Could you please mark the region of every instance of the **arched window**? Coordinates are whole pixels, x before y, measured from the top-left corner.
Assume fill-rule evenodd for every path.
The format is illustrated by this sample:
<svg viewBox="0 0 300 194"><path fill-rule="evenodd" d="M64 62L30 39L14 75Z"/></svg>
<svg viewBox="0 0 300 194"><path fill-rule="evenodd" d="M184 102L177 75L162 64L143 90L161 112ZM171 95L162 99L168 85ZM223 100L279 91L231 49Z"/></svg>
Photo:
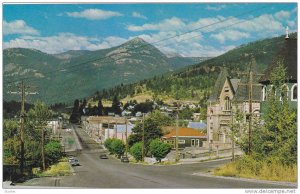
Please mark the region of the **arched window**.
<svg viewBox="0 0 300 194"><path fill-rule="evenodd" d="M267 94L267 99L271 99L271 97L276 98L276 91L274 86L272 85L271 85L268 93Z"/></svg>
<svg viewBox="0 0 300 194"><path fill-rule="evenodd" d="M262 101L266 101L267 99L267 88L265 85L262 89Z"/></svg>
<svg viewBox="0 0 300 194"><path fill-rule="evenodd" d="M291 100L293 101L297 101L297 84L294 84L291 89Z"/></svg>
<svg viewBox="0 0 300 194"><path fill-rule="evenodd" d="M227 95L225 98L225 110L231 110L231 102L229 97Z"/></svg>
<svg viewBox="0 0 300 194"><path fill-rule="evenodd" d="M285 83L281 88L280 101L283 101L281 100L286 99L287 101L288 97L288 91L289 89L287 85Z"/></svg>

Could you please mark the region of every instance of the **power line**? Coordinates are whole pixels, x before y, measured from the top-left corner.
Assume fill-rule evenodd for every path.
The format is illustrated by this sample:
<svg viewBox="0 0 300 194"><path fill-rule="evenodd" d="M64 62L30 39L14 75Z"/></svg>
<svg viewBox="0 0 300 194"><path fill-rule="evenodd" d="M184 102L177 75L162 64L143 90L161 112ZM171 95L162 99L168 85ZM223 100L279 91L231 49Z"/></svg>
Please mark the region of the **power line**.
<svg viewBox="0 0 300 194"><path fill-rule="evenodd" d="M149 43L150 44L156 44L173 38L182 36L189 33L203 29L217 24L223 23L230 20L237 18L235 17L243 16L243 15L259 11L260 10L267 8L269 6L264 6L257 9L248 11L241 14L236 15L225 19L223 19L213 23L193 29L183 33L166 38L160 40L155 42ZM108 58L111 58L112 56L121 54L126 53L129 51L132 51L143 48L144 47L149 45L143 45L130 49L125 50L127 51L115 53L108 55L104 57L94 59L81 63L73 65L71 65L68 67L67 68L71 68L76 67L81 65L85 65L90 63ZM64 68L62 68L54 70L44 73L44 75L51 74L56 72L65 70L66 68L65 66ZM32 79L32 77L24 77L20 79L27 80ZM11 80L13 81L6 82L9 83L13 83L20 80Z"/></svg>

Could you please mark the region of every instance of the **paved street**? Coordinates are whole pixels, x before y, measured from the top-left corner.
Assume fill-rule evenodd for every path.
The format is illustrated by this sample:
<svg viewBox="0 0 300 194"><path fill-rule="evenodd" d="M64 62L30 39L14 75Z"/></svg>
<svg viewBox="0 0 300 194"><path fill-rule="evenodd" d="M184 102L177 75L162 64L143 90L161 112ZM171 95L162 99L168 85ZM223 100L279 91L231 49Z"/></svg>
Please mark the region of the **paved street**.
<svg viewBox="0 0 300 194"><path fill-rule="evenodd" d="M121 163L120 161L112 157L108 159L99 159L99 153L101 149L90 141L89 136L81 129L77 128L77 134L79 134L83 149L81 153L77 156L80 162L81 166L74 167L75 174L73 176L61 177L53 179L48 178L50 181L40 181L39 186L53 186L66 187L89 188L282 188L287 186L282 186L270 184L240 180L235 180L197 175L192 175L197 172L206 172L210 169L230 161L228 160L216 161L191 164L164 166L159 166Z"/></svg>

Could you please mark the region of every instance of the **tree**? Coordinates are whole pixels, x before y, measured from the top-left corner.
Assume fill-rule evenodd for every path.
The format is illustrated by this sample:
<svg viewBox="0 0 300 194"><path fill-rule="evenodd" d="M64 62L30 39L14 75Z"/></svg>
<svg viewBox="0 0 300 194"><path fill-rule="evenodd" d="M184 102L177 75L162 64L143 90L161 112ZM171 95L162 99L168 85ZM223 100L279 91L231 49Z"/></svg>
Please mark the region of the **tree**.
<svg viewBox="0 0 300 194"><path fill-rule="evenodd" d="M120 106L121 106L120 102L117 97L118 96L114 96L112 103L112 111L116 114L120 115L121 114L121 110Z"/></svg>
<svg viewBox="0 0 300 194"><path fill-rule="evenodd" d="M109 138L105 140L104 145L109 152L112 153L113 153L112 145L113 139L111 138Z"/></svg>
<svg viewBox="0 0 300 194"><path fill-rule="evenodd" d="M74 102L74 104L72 112L69 120L70 120L71 123L79 123L80 121L80 116L81 116L79 108L80 104L78 99L77 98Z"/></svg>
<svg viewBox="0 0 300 194"><path fill-rule="evenodd" d="M45 170L46 166L44 151L45 139L45 131L48 121L52 116L52 111L43 103L39 101L38 101L34 104L34 108L30 109L28 113L28 119L26 122L30 128L34 129L34 131L37 131L41 133L41 156L42 162L41 160L43 170Z"/></svg>
<svg viewBox="0 0 300 194"><path fill-rule="evenodd" d="M112 143L111 144L112 153L114 153L119 158L124 154L125 150L125 146L123 142L119 139L113 139Z"/></svg>
<svg viewBox="0 0 300 194"><path fill-rule="evenodd" d="M157 161L161 162L161 159L165 158L170 151L171 150L171 146L169 144L165 143L164 143L159 139L155 139L153 140L152 140L149 146L149 150L152 155L154 156Z"/></svg>
<svg viewBox="0 0 300 194"><path fill-rule="evenodd" d="M188 107L185 108L179 112L179 118L186 119L191 119L191 118L193 115L193 111Z"/></svg>
<svg viewBox="0 0 300 194"><path fill-rule="evenodd" d="M102 102L101 98L98 102L98 116L102 116L104 113L104 107L102 103Z"/></svg>
<svg viewBox="0 0 300 194"><path fill-rule="evenodd" d="M51 141L45 145L45 153L46 161L47 165L50 165L55 163L59 161L59 159L63 156L62 147L59 141L53 140Z"/></svg>
<svg viewBox="0 0 300 194"><path fill-rule="evenodd" d="M141 161L142 159L142 142L138 142L136 143L132 146L131 146L130 150L130 154L134 157L136 161Z"/></svg>
<svg viewBox="0 0 300 194"><path fill-rule="evenodd" d="M163 135L162 132L160 124L161 124L159 119L158 121L155 114L153 115L149 114L151 115L147 117L144 122L144 136L145 150L145 154L147 154L149 149L149 145L152 139L160 138ZM133 134L130 135L128 141L129 146L131 146L137 142L143 141L142 140L143 134L142 123L137 124L132 130Z"/></svg>
<svg viewBox="0 0 300 194"><path fill-rule="evenodd" d="M253 132L252 141L252 150L254 155L259 159L265 158L266 159L270 159L275 158L284 164L288 165L295 164L297 161L297 117L296 111L291 109L289 106L287 98L282 98L282 101L279 101L279 97L275 94L281 94L284 88L282 87L286 79L286 75L284 65L283 67L282 61L278 61L277 66L271 74L271 79L270 81L274 88L274 90L271 90L268 97L267 106L267 110L263 117L264 124L259 127L255 127Z"/></svg>

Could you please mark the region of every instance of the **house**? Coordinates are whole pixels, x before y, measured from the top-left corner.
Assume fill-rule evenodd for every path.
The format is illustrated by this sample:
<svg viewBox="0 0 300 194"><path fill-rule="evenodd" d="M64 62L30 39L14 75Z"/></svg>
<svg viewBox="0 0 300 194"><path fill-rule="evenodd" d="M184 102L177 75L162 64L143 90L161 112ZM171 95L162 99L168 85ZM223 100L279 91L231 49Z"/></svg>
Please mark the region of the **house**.
<svg viewBox="0 0 300 194"><path fill-rule="evenodd" d="M203 143L202 142L207 140L207 135L204 133L202 131L191 128L187 128L179 127L178 130L178 147L179 149L183 149L187 147L202 147ZM162 137L163 141L170 144L173 147L171 148L175 148L176 134L176 128L174 127L172 127L171 131L167 134Z"/></svg>
<svg viewBox="0 0 300 194"><path fill-rule="evenodd" d="M207 124L201 121L202 122L190 122L192 121L189 122L187 127L190 128L201 130L205 130L206 132L207 128Z"/></svg>
<svg viewBox="0 0 300 194"><path fill-rule="evenodd" d="M280 102L284 96L286 99L287 97L289 105L293 108L297 108L297 39L289 37L288 30L287 32L284 44L279 50L276 55L272 62L269 66L264 73L264 76L260 79L260 83L263 84L262 91L262 111L264 112L266 108L268 97L271 92L275 92L275 94ZM279 93L279 91L273 91L273 87L270 82L271 74L273 69L278 66L277 61L283 60L283 64L286 69L286 78L285 83L281 87L285 89L286 93L284 92Z"/></svg>
<svg viewBox="0 0 300 194"><path fill-rule="evenodd" d="M194 121L200 120L201 113L193 113L193 117L192 115Z"/></svg>
<svg viewBox="0 0 300 194"><path fill-rule="evenodd" d="M122 111L121 115L122 117L127 116L131 116L132 112L130 111L125 110L123 111Z"/></svg>

